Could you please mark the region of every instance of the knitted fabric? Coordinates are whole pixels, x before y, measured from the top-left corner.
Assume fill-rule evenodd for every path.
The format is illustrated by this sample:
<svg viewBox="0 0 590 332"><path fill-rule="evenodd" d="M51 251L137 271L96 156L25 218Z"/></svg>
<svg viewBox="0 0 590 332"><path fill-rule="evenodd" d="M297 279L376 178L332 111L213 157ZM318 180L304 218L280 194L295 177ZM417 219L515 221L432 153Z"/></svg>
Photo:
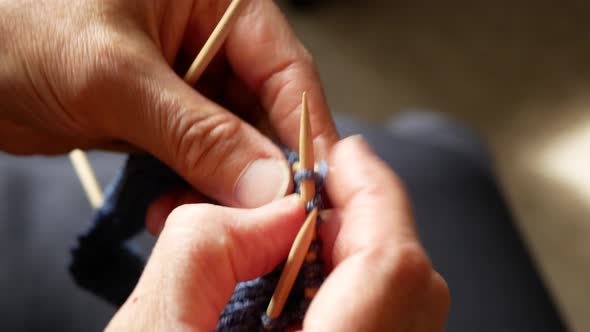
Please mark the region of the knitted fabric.
<svg viewBox="0 0 590 332"><path fill-rule="evenodd" d="M93 217L91 227L78 237L78 243L72 250L72 260L69 270L77 284L116 306L121 306L133 290L143 270L145 259L131 247L131 239L145 229L145 218L147 209L154 200L167 191L178 186L188 186L186 182L164 164L149 155L130 156L121 172L111 183L105 192L105 203ZM284 330L287 326L301 322L309 303L303 296L303 288L317 288L323 280L323 266L319 259L311 263L306 262L303 266L288 299L282 314L277 320L269 320L265 313L281 273L282 264L270 273L256 279L238 284L229 302L221 314L216 331ZM321 192L327 169L325 163L321 163L318 173L306 169L294 175L295 191L299 193L300 183L303 179L313 178L316 184L316 197L305 205L308 212L316 206L321 206ZM284 151L290 165L298 160L297 153ZM310 251L320 252L321 242L317 240L311 244Z"/></svg>

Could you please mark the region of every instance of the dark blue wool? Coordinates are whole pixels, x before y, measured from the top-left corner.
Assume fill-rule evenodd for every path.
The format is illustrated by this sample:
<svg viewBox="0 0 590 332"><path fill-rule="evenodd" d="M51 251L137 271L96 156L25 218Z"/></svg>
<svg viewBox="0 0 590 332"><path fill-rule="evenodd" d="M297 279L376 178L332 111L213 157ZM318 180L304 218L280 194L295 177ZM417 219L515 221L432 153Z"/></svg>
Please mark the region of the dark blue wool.
<svg viewBox="0 0 590 332"><path fill-rule="evenodd" d="M133 290L143 270L146 261L139 254L131 249L130 240L145 228L145 217L147 209L154 200L167 191L178 186L188 186L184 180L168 167L154 158L146 155L129 156L123 169L111 183L105 192L105 203L94 216L89 230L79 236L77 245L72 249L72 260L69 269L77 284L117 306L121 306ZM221 314L216 331L245 331L262 330L279 331L302 321L310 301L303 297L303 288L318 288L323 280L323 265L319 259L313 262L305 262L297 279L281 316L276 320L271 320L264 314L281 274L282 264L266 276L238 284L229 302ZM318 171L304 170L297 172L294 177L295 192L299 193L301 180L314 179L316 186L316 195L312 201L306 203L306 211L310 211L315 207L321 207L321 192L327 171L326 163L320 163ZM285 155L290 165L298 161L298 154L284 149ZM321 241L315 239L309 250L319 253L321 249Z"/></svg>
<svg viewBox="0 0 590 332"><path fill-rule="evenodd" d="M145 263L143 258L130 248L130 240L145 228L145 217L148 206L163 193L180 185L184 185L184 181L171 170L159 161L147 155L130 156L124 167L105 190L105 203L93 217L91 227L84 233L79 236L77 246L72 249L72 259L69 269L78 285L87 289L105 299L116 306L122 305L135 286L142 272Z"/></svg>

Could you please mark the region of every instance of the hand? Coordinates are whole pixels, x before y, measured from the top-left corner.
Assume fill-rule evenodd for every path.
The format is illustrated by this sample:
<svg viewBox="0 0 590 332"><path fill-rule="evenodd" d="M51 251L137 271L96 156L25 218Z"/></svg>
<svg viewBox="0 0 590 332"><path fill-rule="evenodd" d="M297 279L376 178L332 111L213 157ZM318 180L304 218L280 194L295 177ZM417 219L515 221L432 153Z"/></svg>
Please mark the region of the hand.
<svg viewBox="0 0 590 332"><path fill-rule="evenodd" d="M328 176L327 191L334 206L322 227L320 235L324 242L323 258L332 271L313 300L304 321L303 330L318 331L393 331L424 332L443 331L449 304L449 295L446 283L432 267L416 236L408 202L399 180L370 150L359 138L349 138L335 145L328 163L333 166ZM176 330L180 329L211 330L216 326L219 315L228 301L237 282L248 280L269 272L285 257L304 217L304 211L297 198L291 197L254 210L240 210L204 205L184 205L170 214L137 287L109 325L110 331ZM157 230L163 222L152 215L150 229ZM180 200L192 200L197 198L186 196Z"/></svg>
<svg viewBox="0 0 590 332"><path fill-rule="evenodd" d="M435 332L444 330L450 300L448 288L445 281L433 268L417 237L410 205L400 180L391 171L371 150L361 137L350 137L336 145L328 162L332 167L327 180L327 191L334 208L325 218L321 236L324 241L323 259L333 269L313 300L304 321L304 330L363 331L380 331Z"/></svg>
<svg viewBox="0 0 590 332"><path fill-rule="evenodd" d="M298 109L303 91L308 91L316 147L322 155L338 138L325 102L316 69L309 54L294 36L280 12L271 0L247 1L224 47L198 85L199 93L186 84L172 68L183 75L231 1L200 0L156 1L131 0L35 1L0 0L0 103L0 149L17 154L62 153L74 148L117 148L124 143L151 153L172 167L202 193L226 205L249 207L259 206L285 193L289 181L286 163L280 151L265 135L237 116L250 120L269 134L275 133L282 143L293 149L297 148Z"/></svg>

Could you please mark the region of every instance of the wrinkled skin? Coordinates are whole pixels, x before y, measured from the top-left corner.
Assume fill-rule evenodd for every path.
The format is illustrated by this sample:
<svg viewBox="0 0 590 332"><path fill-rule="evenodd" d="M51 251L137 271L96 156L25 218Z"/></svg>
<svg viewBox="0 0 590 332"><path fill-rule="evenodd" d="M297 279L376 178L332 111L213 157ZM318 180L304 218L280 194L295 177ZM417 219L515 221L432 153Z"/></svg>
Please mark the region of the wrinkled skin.
<svg viewBox="0 0 590 332"><path fill-rule="evenodd" d="M272 0L252 0L246 5L223 49L194 90L180 79L224 11L229 1L99 0L0 0L0 149L14 154L63 153L75 147L145 150L167 163L192 184L195 191L165 194L148 211L147 227L161 234L142 277L132 295L109 324L109 330L211 330L237 282L267 273L286 255L305 213L297 199L289 198L265 205L281 192L245 202L238 197L257 192L244 190L237 194L241 177L258 160L274 160L286 167L283 156L267 136L274 136L293 150L297 148L300 94L308 91L316 154L332 165L326 187L334 208L320 232L325 244L323 257L333 271L312 302L303 325L303 330L414 331L443 331L450 298L445 281L434 271L415 234L409 204L398 178L356 137L337 143L338 137L323 96L317 72L309 53L299 44ZM263 206L250 210L192 203L173 209L182 203L207 201L208 197L237 208Z"/></svg>
<svg viewBox="0 0 590 332"><path fill-rule="evenodd" d="M338 136L326 105L318 75L313 60L291 31L280 11L271 0L246 1L225 45L198 84L198 91L184 83L181 78L226 9L229 1L99 0L68 1L64 0L25 1L3 0L0 4L0 98L0 131L6 139L0 139L0 149L16 154L63 153L75 147L145 150L167 163L201 192L227 205L246 206L260 205L277 196L273 195L253 202L244 202L235 196L240 176L254 160L267 159L277 160L287 167L280 151L267 136L276 135L280 142L296 150L301 93L306 90L309 95L314 141L319 156L324 155Z"/></svg>

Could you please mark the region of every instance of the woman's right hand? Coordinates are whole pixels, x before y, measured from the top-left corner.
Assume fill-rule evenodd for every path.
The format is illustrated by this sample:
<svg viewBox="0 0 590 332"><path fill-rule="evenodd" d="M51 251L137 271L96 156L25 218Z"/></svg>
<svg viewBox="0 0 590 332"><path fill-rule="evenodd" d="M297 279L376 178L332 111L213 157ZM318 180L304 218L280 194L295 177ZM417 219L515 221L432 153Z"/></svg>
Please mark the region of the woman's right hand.
<svg viewBox="0 0 590 332"><path fill-rule="evenodd" d="M410 204L401 182L395 175L371 150L360 136L345 139L336 144L329 159L330 170L327 181L327 192L335 209L324 215L326 219L321 229L321 237L324 242L324 259L333 269L312 302L304 321L304 330L315 331L329 330L334 331L381 331L434 332L444 330L450 301L449 291L446 282L433 268L417 236Z"/></svg>

